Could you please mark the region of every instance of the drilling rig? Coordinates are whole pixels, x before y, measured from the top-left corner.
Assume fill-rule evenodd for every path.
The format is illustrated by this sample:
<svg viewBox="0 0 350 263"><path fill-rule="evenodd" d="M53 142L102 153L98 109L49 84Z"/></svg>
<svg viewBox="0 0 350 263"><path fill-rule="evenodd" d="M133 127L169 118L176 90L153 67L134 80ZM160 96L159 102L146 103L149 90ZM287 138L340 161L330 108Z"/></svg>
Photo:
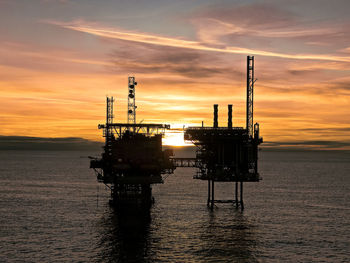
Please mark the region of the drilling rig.
<svg viewBox="0 0 350 263"><path fill-rule="evenodd" d="M105 139L104 151L101 158L93 158L90 163L90 168L93 168L96 173L98 181L105 184L111 191L111 197L110 204L122 208L130 208L134 206L141 208L149 208L154 200L152 196L152 184L158 184L163 183L162 174L172 174L175 168L169 157L173 155L172 150L162 150L162 137L166 129L170 129L170 125L164 124L156 124L136 123L136 116L135 94L137 82L134 77L128 77L128 86L127 123L115 123L113 109L114 97L106 97L106 123L98 125L98 128L103 130L103 135Z"/></svg>
<svg viewBox="0 0 350 263"><path fill-rule="evenodd" d="M232 203L244 210L243 193L243 182L257 182L261 179L258 170L258 145L262 143L263 139L259 136L259 123L253 124L253 108L254 84L256 80L254 78L254 56L247 56L247 90L246 113L246 127L233 127L232 120L232 104L228 105L228 116L227 127L219 127L218 122L218 105L214 103L214 110L213 127L189 127L185 130L184 139L192 142L196 147L196 158L173 158L177 167L195 167L198 169L193 179L208 180L208 192L207 205L213 209L215 203ZM234 199L230 200L215 200L215 182L235 182L234 195Z"/></svg>
<svg viewBox="0 0 350 263"><path fill-rule="evenodd" d="M162 174L172 174L177 167L194 167L198 169L193 179L208 180L208 193L207 204L212 210L215 203L232 203L244 210L243 193L243 182L257 182L261 180L258 170L258 147L263 141L259 134L259 124L253 122L254 82L254 56L247 56L247 68L246 127L234 127L232 119L233 109L232 103L228 105L228 116L227 127L218 127L218 104L214 104L214 115L213 126L207 127L188 127L184 133L184 139L193 143L196 147L196 158L174 158L172 149L162 150L162 137L166 129L170 129L170 125L162 124L145 124L136 122L136 113L135 94L137 82L134 77L128 77L128 84L127 123L114 123L113 107L114 101L113 97L106 97L106 123L98 126L103 132L105 139L104 151L101 158L93 158L90 163L90 167L96 171L98 181L103 183L111 189L111 198L110 203L115 206L129 208L133 205L145 208L149 208L153 202L151 185L163 183ZM215 188L215 182L234 182L234 200L216 200L214 192Z"/></svg>

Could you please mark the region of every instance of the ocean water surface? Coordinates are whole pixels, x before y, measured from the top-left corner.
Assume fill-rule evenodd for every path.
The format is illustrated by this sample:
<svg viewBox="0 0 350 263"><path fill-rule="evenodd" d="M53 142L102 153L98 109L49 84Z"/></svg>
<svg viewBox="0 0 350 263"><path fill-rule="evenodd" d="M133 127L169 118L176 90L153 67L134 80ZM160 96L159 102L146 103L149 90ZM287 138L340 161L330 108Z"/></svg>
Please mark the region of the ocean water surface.
<svg viewBox="0 0 350 263"><path fill-rule="evenodd" d="M339 152L261 152L259 163L260 173L264 180L258 183L244 183L245 210L241 212L228 204L217 204L212 212L206 206L207 183L203 181L191 179L196 169L190 168L179 168L160 185L153 186L155 202L149 213L141 215L122 215L108 205L109 190L97 182L93 171L89 169L89 160L87 156L95 153L64 151L0 151L0 262L350 262L350 154ZM233 199L233 183L216 183L215 193L217 199ZM181 158L181 152L176 155Z"/></svg>

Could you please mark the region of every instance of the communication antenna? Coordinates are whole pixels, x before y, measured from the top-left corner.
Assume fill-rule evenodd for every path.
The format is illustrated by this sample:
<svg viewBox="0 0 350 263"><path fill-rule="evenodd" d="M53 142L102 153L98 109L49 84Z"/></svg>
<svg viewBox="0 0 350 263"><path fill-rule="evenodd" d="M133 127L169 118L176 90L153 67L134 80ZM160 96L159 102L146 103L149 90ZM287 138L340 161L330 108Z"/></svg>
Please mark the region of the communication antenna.
<svg viewBox="0 0 350 263"><path fill-rule="evenodd" d="M113 111L114 98L112 97L107 97L106 100L106 118L105 135L106 141L105 150L108 156L111 156L112 150L112 141L113 133L112 128L113 120L114 116Z"/></svg>
<svg viewBox="0 0 350 263"><path fill-rule="evenodd" d="M136 124L136 110L137 106L135 104L135 87L137 84L137 82L135 82L135 77L129 77L128 80L128 107L127 116L128 124ZM134 130L135 132L135 129Z"/></svg>

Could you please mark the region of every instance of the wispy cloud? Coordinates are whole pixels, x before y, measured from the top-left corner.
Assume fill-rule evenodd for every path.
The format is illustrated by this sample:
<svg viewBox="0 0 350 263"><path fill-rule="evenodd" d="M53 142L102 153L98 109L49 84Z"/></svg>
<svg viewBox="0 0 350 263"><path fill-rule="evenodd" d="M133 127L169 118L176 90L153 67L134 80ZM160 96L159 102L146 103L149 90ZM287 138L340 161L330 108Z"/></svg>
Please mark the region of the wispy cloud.
<svg viewBox="0 0 350 263"><path fill-rule="evenodd" d="M180 76L188 78L187 81L195 82L198 83L198 79L207 79L216 76L230 75L231 77L242 73L237 71L222 60L222 57L210 52L205 52L201 50L176 48L167 46L159 46L151 45L143 46L138 43L133 42L126 45L120 45L124 48L116 48L110 55L114 65L114 70L121 73L126 73L133 72L137 74L143 73L152 74L168 73L174 76Z"/></svg>
<svg viewBox="0 0 350 263"><path fill-rule="evenodd" d="M214 47L198 41L193 41L184 39L160 36L158 35L134 32L118 29L108 28L97 25L90 26L89 23L81 21L68 23L50 21L52 22L47 21L47 22L64 28L86 33L106 38L123 40L155 45L199 50L203 51L218 52L236 54L248 54L272 57L303 60L316 60L333 61L350 62L350 57L318 54L291 54L255 49L244 48L235 46Z"/></svg>
<svg viewBox="0 0 350 263"><path fill-rule="evenodd" d="M222 35L227 35L232 34L259 37L259 36L271 38L285 38L316 37L320 40L326 37L333 37L333 39L339 37L344 38L349 31L347 24L340 24L335 21L331 23L324 21L317 21L317 23L310 23L310 20L303 18L292 12L279 8L275 5L270 3L254 3L250 4L219 6L214 4L200 10L191 15L190 20L200 32L203 31L202 37L208 35L222 33Z"/></svg>
<svg viewBox="0 0 350 263"><path fill-rule="evenodd" d="M276 38L290 38L313 37L323 37L326 35L330 35L334 37L343 35L343 33L338 27L334 26L322 27L313 27L307 28L295 25L284 28L271 28L269 27L262 29L260 24L254 27L231 23L219 19L213 18L201 18L192 21L197 26L199 38L204 41L207 41L213 43L220 43L219 38L228 35L239 35L259 37Z"/></svg>
<svg viewBox="0 0 350 263"><path fill-rule="evenodd" d="M64 62L68 65L72 63L77 64L81 64L101 66L110 66L111 64L103 60L84 58L81 53L60 49L53 50L53 49L48 50L46 49L33 47L19 42L1 42L0 50L0 54L3 60L1 64L4 65L6 64L11 65L16 64L16 62L21 62L17 64L19 64L28 61L32 66L38 63L43 62L51 63L58 62ZM16 56L11 55L16 52Z"/></svg>
<svg viewBox="0 0 350 263"><path fill-rule="evenodd" d="M338 51L342 52L347 53L349 54L350 52L350 47L347 47Z"/></svg>

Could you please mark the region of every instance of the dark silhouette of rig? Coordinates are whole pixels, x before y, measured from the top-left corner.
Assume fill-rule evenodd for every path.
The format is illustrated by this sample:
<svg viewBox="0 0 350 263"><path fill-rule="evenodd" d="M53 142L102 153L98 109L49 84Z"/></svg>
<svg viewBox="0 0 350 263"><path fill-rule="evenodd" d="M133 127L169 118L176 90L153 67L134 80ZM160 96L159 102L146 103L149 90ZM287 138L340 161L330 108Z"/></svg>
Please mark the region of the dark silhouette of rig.
<svg viewBox="0 0 350 263"><path fill-rule="evenodd" d="M246 113L246 127L232 127L232 105L228 105L228 127L218 127L218 105L214 104L214 120L213 127L204 127L202 122L202 127L189 127L185 129L184 139L193 143L196 147L196 158L174 158L172 150L162 150L162 137L164 133L171 126L163 124L136 124L135 88L136 84L134 77L129 77L128 92L128 123L113 123L113 97L107 99L107 116L105 125L99 125L106 139L102 158L92 158L90 166L97 172L97 178L111 189L111 204L121 207L133 205L149 208L153 201L151 190L151 185L157 183L163 183L162 175L173 173L176 167L197 167L197 172L193 179L208 180L208 195L207 204L210 208L214 208L214 203L232 203L244 210L243 195L243 182L257 182L261 179L258 170L258 145L262 143L262 139L259 135L259 124L253 122L254 70L254 57L247 56L247 90ZM235 200L215 200L214 190L215 182L235 182L234 194Z"/></svg>
<svg viewBox="0 0 350 263"><path fill-rule="evenodd" d="M256 80L254 78L254 56L247 56L247 83L246 118L246 128L240 127L233 127L232 122L232 105L228 105L228 122L227 127L218 127L218 105L214 103L214 116L213 127L203 127L190 127L185 130L184 139L192 142L197 147L196 154L196 158L173 158L176 167L197 167L197 173L193 179L208 180L208 192L207 205L213 209L215 203L232 203L244 210L243 193L243 182L257 182L261 179L258 170L258 145L262 143L262 139L259 135L259 123L253 124L253 109L254 84ZM234 200L215 200L214 189L215 191L215 182L235 182L234 195Z"/></svg>
<svg viewBox="0 0 350 263"><path fill-rule="evenodd" d="M129 206L136 206L142 208L148 208L153 203L153 199L151 189L151 184L163 183L162 174L172 174L175 168L173 162L168 158L173 154L171 150L162 150L162 137L165 130L170 128L170 125L162 124L154 124L136 123L135 87L137 84L134 77L128 77L128 109L127 111L128 123L114 123L113 105L114 101L113 97L107 97L106 118L106 123L97 127L103 130L103 135L105 139L104 151L101 158L92 158L90 165L96 172L98 181L103 183L111 189L111 197L110 204L114 206L131 208Z"/></svg>

